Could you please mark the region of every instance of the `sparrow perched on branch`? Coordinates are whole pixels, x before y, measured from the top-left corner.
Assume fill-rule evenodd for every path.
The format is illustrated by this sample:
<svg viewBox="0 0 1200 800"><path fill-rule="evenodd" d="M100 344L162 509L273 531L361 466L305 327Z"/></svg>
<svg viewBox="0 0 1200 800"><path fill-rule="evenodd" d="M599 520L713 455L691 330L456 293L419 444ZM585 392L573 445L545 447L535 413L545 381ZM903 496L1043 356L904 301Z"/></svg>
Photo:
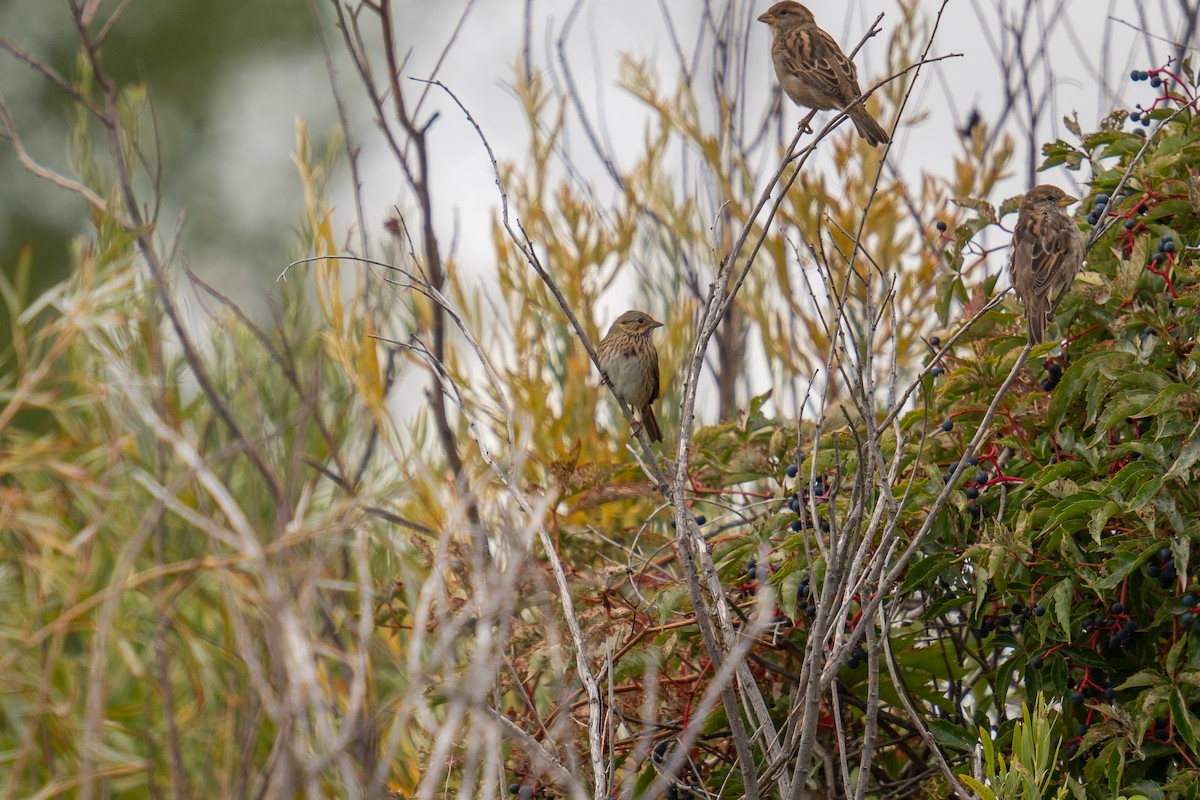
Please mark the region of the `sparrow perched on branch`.
<svg viewBox="0 0 1200 800"><path fill-rule="evenodd" d="M657 351L651 339L651 331L663 325L642 311L630 310L618 317L598 346L598 360L607 380L621 399L640 412L642 423L651 442L661 442L663 438L651 404L658 398L660 385Z"/></svg>
<svg viewBox="0 0 1200 800"><path fill-rule="evenodd" d="M810 10L799 3L786 0L775 4L757 19L771 26L772 34L771 52L774 68L783 90L797 105L819 110L840 110L859 99L847 112L858 132L872 146L890 142L887 132L870 116L863 104L855 66L829 34L817 26Z"/></svg>
<svg viewBox="0 0 1200 800"><path fill-rule="evenodd" d="M1078 226L1066 210L1076 199L1054 185L1039 185L1025 195L1020 205L1018 220L1014 231L1010 264L1010 273L1013 287L1025 306L1030 344L1041 344L1054 306L1069 289L1074 278L1081 269L1086 245Z"/></svg>

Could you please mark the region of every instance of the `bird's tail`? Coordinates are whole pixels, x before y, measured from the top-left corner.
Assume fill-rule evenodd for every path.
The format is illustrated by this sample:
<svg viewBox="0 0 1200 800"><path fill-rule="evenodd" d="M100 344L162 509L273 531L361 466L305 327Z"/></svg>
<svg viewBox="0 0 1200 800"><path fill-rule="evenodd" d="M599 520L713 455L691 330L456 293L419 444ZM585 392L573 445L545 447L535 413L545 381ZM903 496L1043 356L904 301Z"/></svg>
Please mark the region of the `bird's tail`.
<svg viewBox="0 0 1200 800"><path fill-rule="evenodd" d="M663 435L658 425L652 406L648 404L641 408L641 413L643 422L647 435L652 443L663 441Z"/></svg>
<svg viewBox="0 0 1200 800"><path fill-rule="evenodd" d="M1029 339L1029 344L1035 346L1043 342L1049 316L1048 310L1035 307L1027 306L1026 310Z"/></svg>
<svg viewBox="0 0 1200 800"><path fill-rule="evenodd" d="M858 132L872 147L891 141L886 132L861 104L851 109L848 113Z"/></svg>

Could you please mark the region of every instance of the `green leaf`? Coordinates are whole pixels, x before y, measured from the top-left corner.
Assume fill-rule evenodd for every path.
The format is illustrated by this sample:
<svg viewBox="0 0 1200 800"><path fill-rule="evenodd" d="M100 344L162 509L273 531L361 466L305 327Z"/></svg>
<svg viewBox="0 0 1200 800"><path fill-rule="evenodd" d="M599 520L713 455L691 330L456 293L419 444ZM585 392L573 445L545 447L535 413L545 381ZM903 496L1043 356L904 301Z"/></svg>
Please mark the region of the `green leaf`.
<svg viewBox="0 0 1200 800"><path fill-rule="evenodd" d="M1110 502L1107 497L1091 492L1080 492L1057 503L1052 510L1048 521L1045 527L1047 531L1060 527L1070 532L1086 527L1083 520L1087 519L1094 510L1105 506Z"/></svg>
<svg viewBox="0 0 1200 800"><path fill-rule="evenodd" d="M1051 595L1054 601L1055 614L1061 631L1066 632L1071 631L1070 617L1074 592L1074 580L1067 578L1058 583L1051 591Z"/></svg>
<svg viewBox="0 0 1200 800"><path fill-rule="evenodd" d="M978 737L966 729L947 720L941 719L934 719L929 721L929 729L935 740L943 745L969 752L974 750L979 741Z"/></svg>
<svg viewBox="0 0 1200 800"><path fill-rule="evenodd" d="M931 578L954 563L956 559L952 553L942 551L922 556L914 561L908 570L900 590L903 593L911 592L918 588L923 588Z"/></svg>
<svg viewBox="0 0 1200 800"><path fill-rule="evenodd" d="M1148 553L1123 553L1110 560L1108 566L1111 570L1107 576L1101 580L1092 584L1092 588L1101 593L1108 592L1117 586L1134 570L1149 557Z"/></svg>
<svg viewBox="0 0 1200 800"><path fill-rule="evenodd" d="M1170 698L1170 705L1175 729L1184 740L1193 753L1200 753L1200 742L1197 731L1198 727L1195 717L1188 712L1187 703L1180 690L1177 688L1172 691Z"/></svg>
<svg viewBox="0 0 1200 800"><path fill-rule="evenodd" d="M1175 408L1179 405L1178 401L1181 397L1194 391L1192 387L1185 384L1174 383L1164 387L1151 402L1131 416L1142 417L1149 417L1156 416L1166 410Z"/></svg>
<svg viewBox="0 0 1200 800"><path fill-rule="evenodd" d="M1191 432L1184 442L1180 454L1164 476L1164 481L1170 478L1176 478L1187 484L1189 479L1191 468L1200 457L1200 423Z"/></svg>
<svg viewBox="0 0 1200 800"><path fill-rule="evenodd" d="M996 795L984 784L968 774L959 774L957 777L964 785L979 796L983 800L997 800Z"/></svg>

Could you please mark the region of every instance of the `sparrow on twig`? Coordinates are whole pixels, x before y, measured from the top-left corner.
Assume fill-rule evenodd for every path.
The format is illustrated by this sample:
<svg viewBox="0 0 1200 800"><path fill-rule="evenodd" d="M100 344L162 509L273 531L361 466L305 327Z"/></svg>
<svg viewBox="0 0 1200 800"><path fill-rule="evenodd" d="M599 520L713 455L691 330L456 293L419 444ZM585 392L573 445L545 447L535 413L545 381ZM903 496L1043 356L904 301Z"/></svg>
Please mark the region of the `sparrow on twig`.
<svg viewBox="0 0 1200 800"><path fill-rule="evenodd" d="M1085 241L1077 225L1065 208L1078 201L1056 186L1040 185L1026 193L1022 201L1013 237L1010 265L1011 283L1025 307L1030 343L1035 345L1042 342L1055 305L1069 289L1075 276L1081 270L1086 246Z"/></svg>
<svg viewBox="0 0 1200 800"><path fill-rule="evenodd" d="M785 93L797 105L819 110L839 110L851 106L845 110L861 136L872 146L890 142L889 136L869 113L863 104L855 66L832 37L818 26L811 11L800 3L786 0L773 5L757 19L769 25L772 32L771 54L775 72Z"/></svg>
<svg viewBox="0 0 1200 800"><path fill-rule="evenodd" d="M663 325L648 314L634 309L619 316L597 347L598 360L606 377L619 397L639 412L650 442L661 442L663 438L651 405L659 396L660 384L657 351L651 338L651 332Z"/></svg>

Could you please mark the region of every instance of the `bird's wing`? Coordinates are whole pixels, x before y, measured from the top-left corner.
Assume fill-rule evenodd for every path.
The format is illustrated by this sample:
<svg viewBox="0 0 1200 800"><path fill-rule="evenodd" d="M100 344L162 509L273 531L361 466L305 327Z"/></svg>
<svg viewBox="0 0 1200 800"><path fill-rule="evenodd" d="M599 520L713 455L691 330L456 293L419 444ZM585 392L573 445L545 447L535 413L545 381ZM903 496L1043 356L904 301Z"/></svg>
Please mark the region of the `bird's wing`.
<svg viewBox="0 0 1200 800"><path fill-rule="evenodd" d="M658 399L660 391L659 361L656 347L649 347L649 355L650 369L652 377L652 391L648 405Z"/></svg>
<svg viewBox="0 0 1200 800"><path fill-rule="evenodd" d="M1046 296L1063 284L1069 285L1079 268L1082 257L1079 232L1072 219L1055 211L1037 214L1032 221L1032 235L1024 238L1029 245L1032 285L1035 292Z"/></svg>
<svg viewBox="0 0 1200 800"><path fill-rule="evenodd" d="M1013 241L1013 247L1010 258L1010 267L1013 288L1020 299L1025 300L1021 288L1027 285L1026 277L1033 273L1034 234L1032 220L1029 216L1022 213L1014 230Z"/></svg>
<svg viewBox="0 0 1200 800"><path fill-rule="evenodd" d="M846 105L860 95L855 65L845 55L837 43L828 33L814 26L805 26L791 30L782 42L785 66L812 90L842 100Z"/></svg>

